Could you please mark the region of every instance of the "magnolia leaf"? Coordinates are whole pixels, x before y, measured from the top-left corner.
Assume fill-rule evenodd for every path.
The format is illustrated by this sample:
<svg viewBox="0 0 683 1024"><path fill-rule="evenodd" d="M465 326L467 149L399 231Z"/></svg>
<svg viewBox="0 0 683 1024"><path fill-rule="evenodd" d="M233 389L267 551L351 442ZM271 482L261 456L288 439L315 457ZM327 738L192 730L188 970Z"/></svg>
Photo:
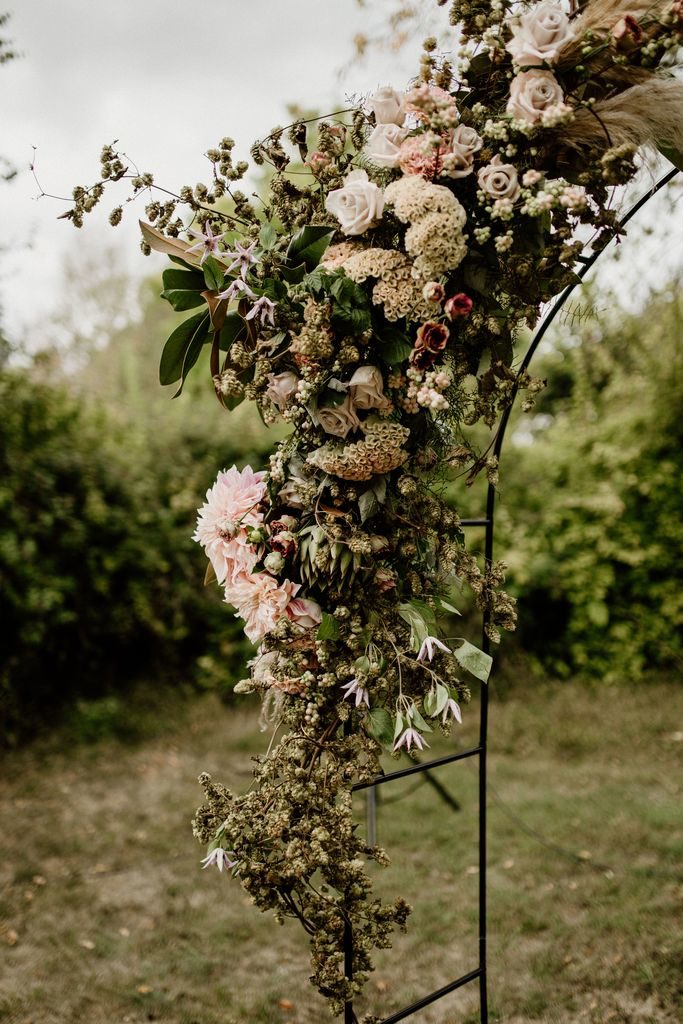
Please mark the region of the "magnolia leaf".
<svg viewBox="0 0 683 1024"><path fill-rule="evenodd" d="M335 617L329 613L323 612L321 622L317 634L317 639L322 640L334 640L339 638L340 634L338 623Z"/></svg>
<svg viewBox="0 0 683 1024"><path fill-rule="evenodd" d="M374 708L368 712L365 721L365 725L367 732L383 746L390 746L393 742L394 737L393 735L394 723L392 717L385 708Z"/></svg>
<svg viewBox="0 0 683 1024"><path fill-rule="evenodd" d="M203 305L204 299L201 293L195 290L166 289L160 293L160 296L170 303L173 309L177 312L181 312L189 310L198 306Z"/></svg>
<svg viewBox="0 0 683 1024"><path fill-rule="evenodd" d="M453 651L454 656L461 666L481 681L487 684L493 660L492 657L467 641L463 641L462 645Z"/></svg>
<svg viewBox="0 0 683 1024"><path fill-rule="evenodd" d="M334 234L336 229L328 226L318 226L307 225L298 231L293 237L287 249L286 258L290 266L297 266L302 263L308 272L313 271L318 265Z"/></svg>
<svg viewBox="0 0 683 1024"><path fill-rule="evenodd" d="M224 299L219 299L215 290L204 290L201 294L208 306L211 323L211 327L213 331L220 331L224 323L228 308L228 302Z"/></svg>
<svg viewBox="0 0 683 1024"><path fill-rule="evenodd" d="M174 383L182 377L186 355L193 340L198 334L203 342L207 337L209 329L209 316L206 311L195 315L182 323L175 329L166 342L161 357L159 372L160 384L165 385Z"/></svg>
<svg viewBox="0 0 683 1024"><path fill-rule="evenodd" d="M141 232L144 240L154 251L182 258L192 264L200 264L200 255L192 253L188 255L187 250L191 247L189 242L167 236L143 221L139 221Z"/></svg>
<svg viewBox="0 0 683 1024"><path fill-rule="evenodd" d="M358 501L361 523L365 523L370 518L379 510L379 503L372 488L365 491L359 496Z"/></svg>
<svg viewBox="0 0 683 1024"><path fill-rule="evenodd" d="M683 172L683 152L667 145L659 144L658 148L662 155L668 160L677 168Z"/></svg>
<svg viewBox="0 0 683 1024"><path fill-rule="evenodd" d="M207 566L204 578L204 586L208 586L212 583L217 581L217 576L213 565L210 561Z"/></svg>
<svg viewBox="0 0 683 1024"><path fill-rule="evenodd" d="M247 323L241 315L235 311L226 312L220 332L220 349L223 351L228 351L234 342L241 339L247 335L248 331Z"/></svg>
<svg viewBox="0 0 683 1024"><path fill-rule="evenodd" d="M208 336L208 326L204 326L200 325L191 338L186 350L181 372L180 383L176 391L172 397L175 399L181 395L187 375L197 361Z"/></svg>

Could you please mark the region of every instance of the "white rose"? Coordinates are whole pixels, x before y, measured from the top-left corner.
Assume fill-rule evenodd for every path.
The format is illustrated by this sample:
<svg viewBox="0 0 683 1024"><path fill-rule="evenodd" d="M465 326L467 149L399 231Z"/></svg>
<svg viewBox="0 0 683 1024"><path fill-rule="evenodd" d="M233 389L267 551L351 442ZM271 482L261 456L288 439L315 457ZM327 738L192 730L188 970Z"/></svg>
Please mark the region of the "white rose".
<svg viewBox="0 0 683 1024"><path fill-rule="evenodd" d="M320 425L327 433L345 439L350 431L358 429L361 425L348 393L341 404L336 406L322 406L317 409L317 418Z"/></svg>
<svg viewBox="0 0 683 1024"><path fill-rule="evenodd" d="M532 123L541 121L544 111L562 105L564 97L560 84L550 71L534 71L520 72L512 81L510 88L510 96L507 106L507 112L516 118Z"/></svg>
<svg viewBox="0 0 683 1024"><path fill-rule="evenodd" d="M357 170L349 173L342 188L333 191L328 194L325 205L327 210L339 219L342 231L347 235L360 235L381 218L384 206L384 195L382 190L368 179L367 171Z"/></svg>
<svg viewBox="0 0 683 1024"><path fill-rule="evenodd" d="M268 374L268 386L266 392L266 397L270 399L277 407L282 412L285 408L289 400L296 391L299 381L299 379L296 374L290 371L286 371L278 374Z"/></svg>
<svg viewBox="0 0 683 1024"><path fill-rule="evenodd" d="M383 375L377 366L367 365L358 368L354 373L349 383L349 392L356 408L364 410L371 409L387 409L392 405L383 392Z"/></svg>
<svg viewBox="0 0 683 1024"><path fill-rule="evenodd" d="M513 165L501 163L501 155L497 154L488 165L480 169L478 176L478 184L485 193L494 199L508 199L514 202L521 192L516 169Z"/></svg>
<svg viewBox="0 0 683 1024"><path fill-rule="evenodd" d="M473 169L474 154L482 148L483 142L481 138L473 128L461 124L454 130L449 151L443 158L443 173L453 178L462 178L472 173Z"/></svg>
<svg viewBox="0 0 683 1024"><path fill-rule="evenodd" d="M506 47L517 66L536 66L545 62L554 64L558 61L561 49L575 38L575 33L571 23L561 4L552 0L545 0L511 24L513 35Z"/></svg>
<svg viewBox="0 0 683 1024"><path fill-rule="evenodd" d="M377 125L390 124L403 125L405 118L405 96L389 86L379 88L368 101L370 109L374 112Z"/></svg>
<svg viewBox="0 0 683 1024"><path fill-rule="evenodd" d="M408 130L395 124L378 124L370 136L364 148L364 152L368 159L375 164L382 167L393 168L397 166L399 162L401 145L407 136Z"/></svg>

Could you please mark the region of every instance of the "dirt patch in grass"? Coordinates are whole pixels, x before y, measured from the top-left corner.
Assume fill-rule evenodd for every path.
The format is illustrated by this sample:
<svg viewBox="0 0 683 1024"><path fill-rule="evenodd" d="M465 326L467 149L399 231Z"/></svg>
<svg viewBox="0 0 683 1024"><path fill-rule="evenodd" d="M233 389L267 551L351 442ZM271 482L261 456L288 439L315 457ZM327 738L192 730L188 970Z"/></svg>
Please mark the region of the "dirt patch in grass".
<svg viewBox="0 0 683 1024"><path fill-rule="evenodd" d="M109 741L93 747L34 747L5 758L0 786L5 854L0 862L2 973L0 983L0 1020L13 1024L143 1024L317 1024L328 1017L325 1007L308 988L307 944L294 925L281 928L253 909L238 883L198 868L202 853L190 835L189 821L200 794L195 778L204 768L239 789L248 785L248 754L265 746L252 711L227 710L207 697L190 706L174 730L135 746ZM491 731L490 858L490 955L492 1019L507 1024L667 1024L675 1021L681 998L681 943L675 922L681 891L680 767L682 694L675 685L595 690L564 683L493 701ZM477 965L476 782L473 763L463 762L438 771L438 780L461 803L455 814L427 783L410 780L383 788L379 808L379 837L392 856L392 867L377 874L376 888L387 895L401 890L416 907L409 932L377 957L377 970L358 1009L385 1014ZM469 986L412 1018L420 1024L474 1024L478 1019L477 989ZM469 745L477 734L474 706L456 743Z"/></svg>

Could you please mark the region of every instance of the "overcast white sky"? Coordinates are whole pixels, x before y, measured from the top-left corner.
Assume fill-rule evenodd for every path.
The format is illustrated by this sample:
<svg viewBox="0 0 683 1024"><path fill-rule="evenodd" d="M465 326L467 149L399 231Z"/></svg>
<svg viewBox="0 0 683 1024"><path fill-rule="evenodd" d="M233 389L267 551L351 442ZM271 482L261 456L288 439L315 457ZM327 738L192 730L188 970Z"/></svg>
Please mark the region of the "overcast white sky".
<svg viewBox="0 0 683 1024"><path fill-rule="evenodd" d="M353 34L367 26L369 16L352 0L118 0L17 0L7 31L24 57L0 69L0 152L23 172L9 186L0 186L0 243L5 250L0 263L0 297L9 334L15 336L54 306L65 253L85 241L118 242L133 273L151 273L155 264L139 255L133 207L127 209L128 228L108 229L102 208L80 233L56 217L67 207L44 198L36 202L38 190L26 168L36 145L38 177L45 192L68 196L74 183L90 183L97 176L100 145L116 138L141 169L154 171L158 182L171 188L205 179L208 166L202 154L224 135L232 135L245 159L252 141L283 121L288 102L300 102L326 110L348 92L365 92L392 79L401 83L415 65L415 46L398 56L379 57L340 76L338 71L351 58Z"/></svg>
<svg viewBox="0 0 683 1024"><path fill-rule="evenodd" d="M150 274L156 263L139 255L136 216L144 211L127 207L125 224L114 232L104 221L111 204L106 204L79 232L56 217L66 206L45 198L36 201L38 190L27 168L36 145L38 177L45 191L68 196L74 183L90 183L97 175L101 143L116 139L141 169L154 171L157 181L172 188L205 179L208 165L201 154L227 133L237 140L239 155L247 158L250 143L283 119L289 101L329 110L349 92L364 93L389 82L401 87L416 68L421 33L399 55L383 54L348 69L354 34L379 17L384 0L371 0L364 12L351 0L115 0L17 0L7 31L24 57L0 69L0 154L9 157L22 173L9 185L0 187L0 299L9 336L19 339L55 308L65 254L86 243L90 253L116 242L133 274ZM655 279L672 260L682 221L679 213L675 224L668 218L670 242L662 245L662 223L649 243L639 242L628 262L639 280Z"/></svg>

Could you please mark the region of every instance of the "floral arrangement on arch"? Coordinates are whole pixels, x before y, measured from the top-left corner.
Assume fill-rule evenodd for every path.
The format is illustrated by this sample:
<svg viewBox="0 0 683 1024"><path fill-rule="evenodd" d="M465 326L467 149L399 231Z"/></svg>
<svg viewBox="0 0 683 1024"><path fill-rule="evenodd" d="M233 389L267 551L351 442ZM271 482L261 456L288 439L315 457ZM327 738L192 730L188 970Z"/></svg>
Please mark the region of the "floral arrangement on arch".
<svg viewBox="0 0 683 1024"><path fill-rule="evenodd" d="M490 641L515 625L514 603L501 591L503 564L480 565L465 546L457 512L440 498L440 484L450 469L497 478L496 460L467 443L466 428L480 421L492 427L519 387L529 407L542 382L514 372L514 341L520 330L535 325L543 305L572 281L587 238L598 248L615 236L614 188L634 178L639 149L659 150L678 164L683 143L683 85L675 73L683 35L682 0L588 0L584 3L455 0L450 5L454 54L439 54L434 39L426 39L419 75L406 92L383 86L363 103L315 124L301 120L253 145L252 160L273 170L264 207L236 188L248 165L234 160L232 139L209 151L212 181L155 198L153 175L130 172L121 153L105 146L99 183L74 190L75 206L65 215L79 227L113 180L132 179L132 199L150 193L142 247L170 254L163 295L177 311L197 310L174 331L161 354L161 382L180 384L205 352L217 398L229 410L249 399L267 424L281 418L291 427L266 466L222 469L199 512L195 539L205 548L210 572L257 649L238 691L261 694L264 724L274 728L274 741L258 762L249 792L238 796L202 775L206 798L194 821L195 835L209 847L204 863L232 875L260 909L298 919L310 937L314 983L338 1014L372 970L372 950L390 945L393 928L404 929L410 909L400 895L390 905L374 898L366 862L387 863L385 850L368 846L352 818L351 787L382 772L380 756L427 749L431 734L458 724L473 681L485 685L492 660L465 638L443 635L439 625L455 612L447 600L454 579L467 581L487 615ZM354 981L344 977L343 935L346 922L354 929ZM118 224L124 208L117 206L109 219Z"/></svg>

